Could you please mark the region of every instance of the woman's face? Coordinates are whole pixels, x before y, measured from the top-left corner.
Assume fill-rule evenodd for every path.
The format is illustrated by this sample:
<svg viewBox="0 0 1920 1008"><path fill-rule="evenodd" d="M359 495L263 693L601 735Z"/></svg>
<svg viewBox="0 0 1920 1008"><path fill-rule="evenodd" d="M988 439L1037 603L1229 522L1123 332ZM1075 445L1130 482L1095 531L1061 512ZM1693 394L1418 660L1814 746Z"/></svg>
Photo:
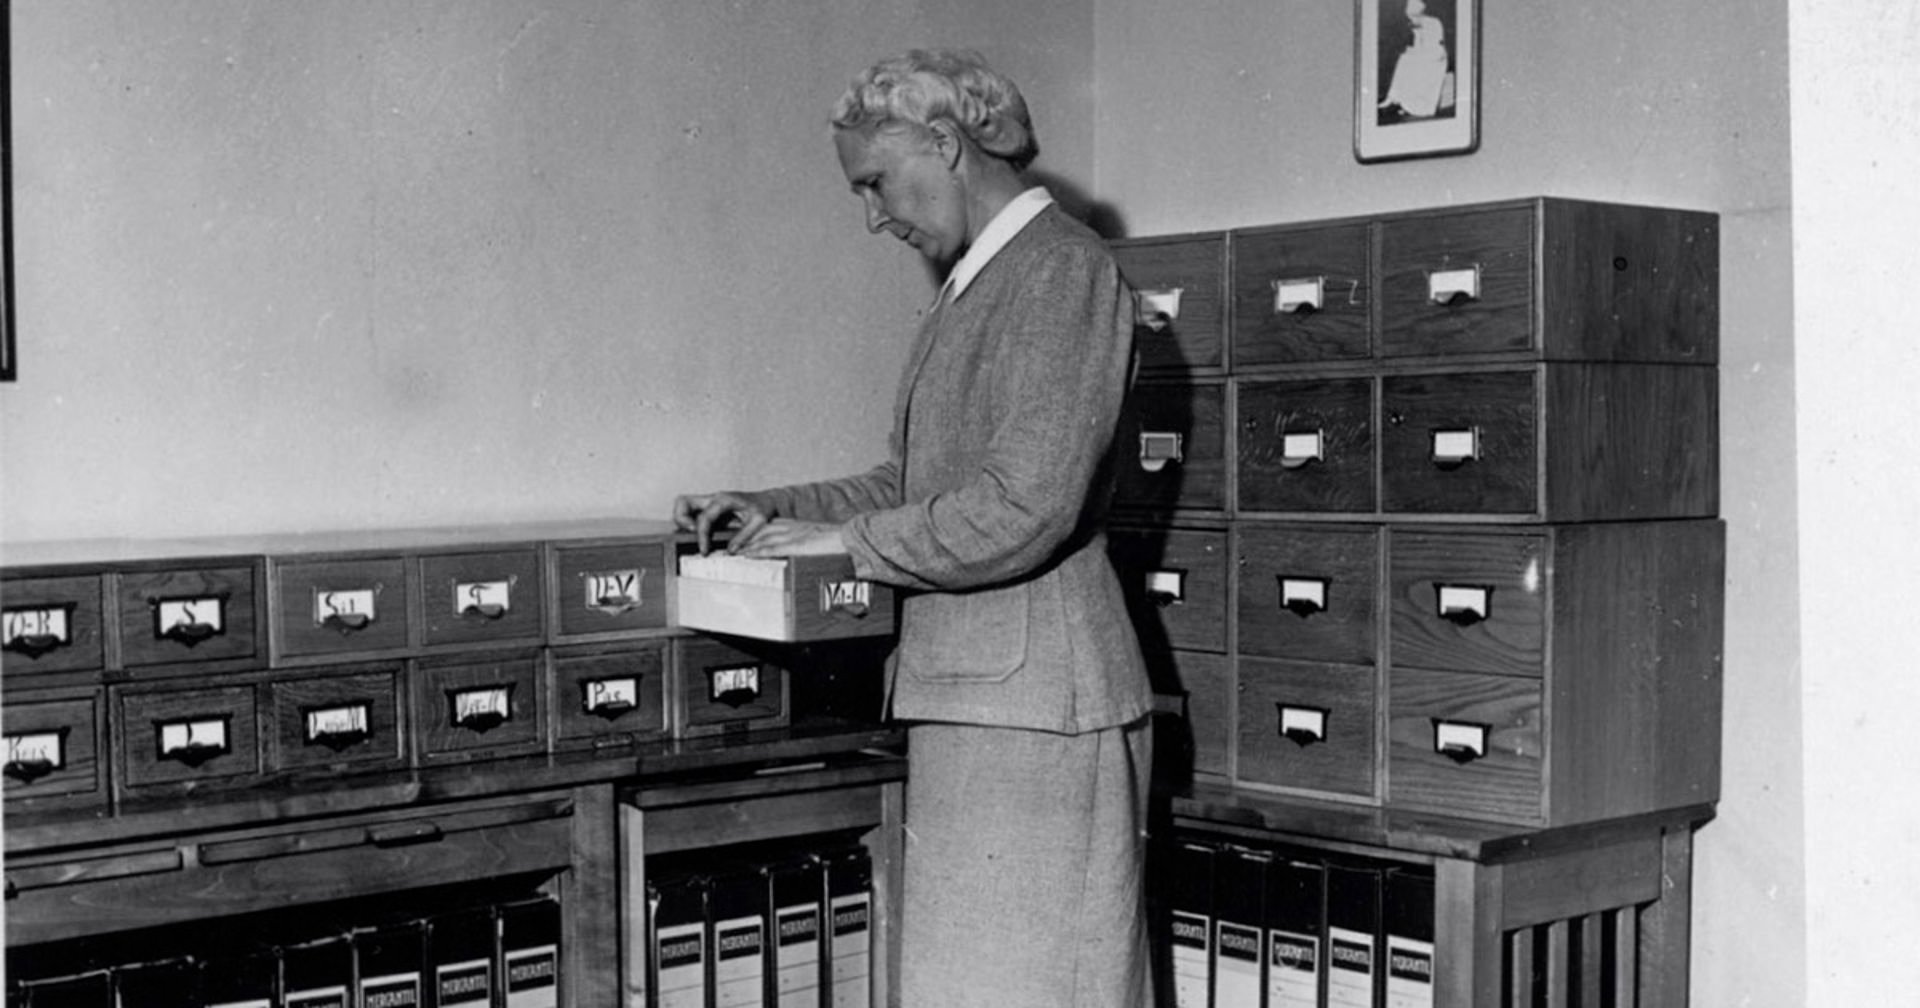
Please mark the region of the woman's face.
<svg viewBox="0 0 1920 1008"><path fill-rule="evenodd" d="M833 137L845 176L854 193L864 200L868 230L875 233L884 231L916 248L922 255L938 263L949 264L959 257L967 245L963 190L939 135L911 128L871 130L837 130Z"/></svg>

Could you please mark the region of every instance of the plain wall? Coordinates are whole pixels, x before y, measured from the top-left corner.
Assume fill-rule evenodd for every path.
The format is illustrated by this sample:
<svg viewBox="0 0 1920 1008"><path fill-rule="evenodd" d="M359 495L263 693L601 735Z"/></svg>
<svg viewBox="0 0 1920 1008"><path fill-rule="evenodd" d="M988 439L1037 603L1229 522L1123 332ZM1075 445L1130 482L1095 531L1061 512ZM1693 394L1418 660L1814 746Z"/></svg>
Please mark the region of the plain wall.
<svg viewBox="0 0 1920 1008"><path fill-rule="evenodd" d="M1920 584L1920 346L1913 280L1920 275L1920 198L1913 186L1920 173L1920 7L1912 3L1845 4L1792 0L1793 207L1796 370L1799 500L1809 946L1809 1006L1911 1005L1920 986L1920 857L1920 806L1912 780L1920 749L1912 714L1920 705L1920 640L1913 631Z"/></svg>
<svg viewBox="0 0 1920 1008"><path fill-rule="evenodd" d="M915 252L867 232L832 151L826 116L855 70L913 44L983 49L1030 91L1044 151L1039 165L1073 187L1091 178L1091 0L935 2L725 0L13 0L12 31L19 383L0 387L0 540L176 536L620 515L665 518L673 493L855 472L880 459L900 359L932 286Z"/></svg>
<svg viewBox="0 0 1920 1008"><path fill-rule="evenodd" d="M1098 0L1096 190L1117 207L1130 235L1192 231L1533 195L1559 195L1718 211L1722 222L1721 339L1722 514L1729 525L1723 795L1718 817L1697 834L1692 1002L1709 1006L1806 1004L1800 736L1794 452L1792 286L1786 2L1778 0L1732 8L1643 0L1598 4L1486 4L1481 26L1481 143L1471 155L1373 165L1358 164L1352 153L1354 12L1352 4L1265 3L1252 0L1194 0L1170 18L1166 5L1148 0Z"/></svg>

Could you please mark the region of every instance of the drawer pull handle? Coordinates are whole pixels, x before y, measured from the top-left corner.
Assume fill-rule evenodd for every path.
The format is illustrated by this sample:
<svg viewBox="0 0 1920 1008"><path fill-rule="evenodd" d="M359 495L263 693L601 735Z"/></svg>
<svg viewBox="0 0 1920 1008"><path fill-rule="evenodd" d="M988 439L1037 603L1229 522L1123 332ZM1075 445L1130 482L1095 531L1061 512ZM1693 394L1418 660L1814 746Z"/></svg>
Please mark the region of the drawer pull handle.
<svg viewBox="0 0 1920 1008"><path fill-rule="evenodd" d="M1327 723L1330 711L1325 708L1291 705L1277 702L1279 734L1302 748L1325 741L1327 734Z"/></svg>
<svg viewBox="0 0 1920 1008"><path fill-rule="evenodd" d="M448 691L448 696L452 714L450 721L453 726L484 734L499 727L511 720L511 686L500 686Z"/></svg>
<svg viewBox="0 0 1920 1008"><path fill-rule="evenodd" d="M1161 569L1147 572L1145 576L1145 594L1157 607L1166 608L1184 602L1184 583L1187 571L1177 569Z"/></svg>
<svg viewBox="0 0 1920 1008"><path fill-rule="evenodd" d="M738 709L761 698L760 668L756 663L714 667L707 669L710 701Z"/></svg>
<svg viewBox="0 0 1920 1008"><path fill-rule="evenodd" d="M618 616L642 606L641 583L642 572L638 569L584 573L586 608L610 616Z"/></svg>
<svg viewBox="0 0 1920 1008"><path fill-rule="evenodd" d="M1279 575L1277 579L1279 587L1280 608L1304 619L1326 610L1330 580L1323 578L1304 578Z"/></svg>
<svg viewBox="0 0 1920 1008"><path fill-rule="evenodd" d="M513 579L504 580L454 584L453 595L458 616L467 619L499 620L509 612L511 605L511 587Z"/></svg>
<svg viewBox="0 0 1920 1008"><path fill-rule="evenodd" d="M339 707L303 709L305 728L305 744L323 746L338 753L371 739L369 706L365 704L353 704Z"/></svg>
<svg viewBox="0 0 1920 1008"><path fill-rule="evenodd" d="M155 639L172 641L186 647L191 648L225 632L224 612L226 603L226 596L199 597L149 600L153 610Z"/></svg>
<svg viewBox="0 0 1920 1008"><path fill-rule="evenodd" d="M1431 432L1431 446L1430 457L1433 465L1441 470L1452 471L1480 457L1482 446L1481 431L1476 427L1437 429Z"/></svg>
<svg viewBox="0 0 1920 1008"><path fill-rule="evenodd" d="M583 709L588 713L611 722L638 708L639 677L621 677L586 681L581 683Z"/></svg>
<svg viewBox="0 0 1920 1008"><path fill-rule="evenodd" d="M1275 314L1305 316L1324 308L1325 276L1316 276L1311 278L1277 279L1271 282L1274 293L1273 310Z"/></svg>
<svg viewBox="0 0 1920 1008"><path fill-rule="evenodd" d="M373 622L372 615L361 613L336 613L323 618L322 625L327 628L334 630L344 635L363 630Z"/></svg>
<svg viewBox="0 0 1920 1008"><path fill-rule="evenodd" d="M1487 586L1435 584L1436 612L1439 618L1463 627L1470 627L1491 617L1491 596L1493 589Z"/></svg>
<svg viewBox="0 0 1920 1008"><path fill-rule="evenodd" d="M1183 288L1169 288L1135 291L1135 310L1136 324L1154 333L1162 333L1179 317Z"/></svg>
<svg viewBox="0 0 1920 1008"><path fill-rule="evenodd" d="M52 772L59 767L52 759L40 758L27 760L13 760L6 763L4 769L5 775L28 785Z"/></svg>
<svg viewBox="0 0 1920 1008"><path fill-rule="evenodd" d="M491 621L501 619L508 611L506 606L494 604L486 605L470 605L461 610L460 615L466 618L478 618Z"/></svg>
<svg viewBox="0 0 1920 1008"><path fill-rule="evenodd" d="M857 619L867 616L871 607L871 583L863 580L843 580L839 581L823 581L820 585L820 610L824 613L842 613Z"/></svg>
<svg viewBox="0 0 1920 1008"><path fill-rule="evenodd" d="M0 649L21 654L30 659L36 659L61 647L72 645L72 620L75 604L25 608L11 608L4 610L4 643L0 645Z"/></svg>
<svg viewBox="0 0 1920 1008"><path fill-rule="evenodd" d="M1143 432L1139 436L1139 463L1142 470L1151 473L1159 473L1167 464L1183 462L1183 435L1177 432Z"/></svg>
<svg viewBox="0 0 1920 1008"><path fill-rule="evenodd" d="M224 716L210 718L190 719L172 722L156 722L155 729L158 745L158 759L178 762L191 768L197 768L218 757L232 752L229 740L229 719Z"/></svg>
<svg viewBox="0 0 1920 1008"><path fill-rule="evenodd" d="M1428 298L1434 304L1451 307L1479 300L1481 292L1481 269L1477 264L1468 268L1431 271L1428 275Z"/></svg>
<svg viewBox="0 0 1920 1008"><path fill-rule="evenodd" d="M383 848L392 848L439 841L444 835L438 824L429 821L381 827L370 827L367 831L367 842L373 846Z"/></svg>
<svg viewBox="0 0 1920 1008"><path fill-rule="evenodd" d="M314 621L316 625L345 635L363 630L375 621L377 613L377 597L382 587L377 585L371 588L343 590L314 590Z"/></svg>
<svg viewBox="0 0 1920 1008"><path fill-rule="evenodd" d="M1325 461L1325 433L1323 428L1309 432L1284 432L1281 438L1282 445L1281 464L1284 469L1298 469L1314 462Z"/></svg>
<svg viewBox="0 0 1920 1008"><path fill-rule="evenodd" d="M29 658L38 658L69 643L54 634L27 634L9 639L6 643L4 649L22 654Z"/></svg>
<svg viewBox="0 0 1920 1008"><path fill-rule="evenodd" d="M1433 718L1435 752L1463 765L1486 755L1491 726L1479 723L1453 721Z"/></svg>

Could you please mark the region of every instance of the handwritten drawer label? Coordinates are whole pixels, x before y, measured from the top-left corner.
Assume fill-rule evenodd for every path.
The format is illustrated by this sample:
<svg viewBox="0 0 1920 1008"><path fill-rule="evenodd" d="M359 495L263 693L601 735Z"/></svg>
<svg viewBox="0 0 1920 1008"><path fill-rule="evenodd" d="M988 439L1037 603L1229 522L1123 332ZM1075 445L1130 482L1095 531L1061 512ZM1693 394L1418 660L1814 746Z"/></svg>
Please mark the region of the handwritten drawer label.
<svg viewBox="0 0 1920 1008"><path fill-rule="evenodd" d="M155 631L156 639L180 641L190 647L202 640L225 633L225 599L216 596L154 600Z"/></svg>
<svg viewBox="0 0 1920 1008"><path fill-rule="evenodd" d="M871 583L861 580L841 581L823 581L820 586L821 590L820 607L821 612L844 611L856 616L864 616L870 607Z"/></svg>
<svg viewBox="0 0 1920 1008"><path fill-rule="evenodd" d="M510 611L512 580L508 580L456 583L453 592L453 608L457 615L478 615L490 618L497 618Z"/></svg>
<svg viewBox="0 0 1920 1008"><path fill-rule="evenodd" d="M49 771L65 767L64 748L66 729L56 731L8 734L5 738L6 765L10 767L19 766L34 766Z"/></svg>
<svg viewBox="0 0 1920 1008"><path fill-rule="evenodd" d="M193 766L212 756L231 752L228 719L223 717L161 722L157 727L159 759L185 762Z"/></svg>
<svg viewBox="0 0 1920 1008"><path fill-rule="evenodd" d="M760 667L756 664L736 665L715 667L707 670L709 681L709 699L714 702L723 703L736 707L759 698L761 691Z"/></svg>
<svg viewBox="0 0 1920 1008"><path fill-rule="evenodd" d="M305 711L305 741L309 744L324 743L330 740L365 737L369 733L370 709L367 704L352 704L343 706L315 709Z"/></svg>
<svg viewBox="0 0 1920 1008"><path fill-rule="evenodd" d="M377 599L380 589L376 587L333 590L315 590L314 597L313 622L316 626L336 628L344 632L363 628L377 619Z"/></svg>
<svg viewBox="0 0 1920 1008"><path fill-rule="evenodd" d="M639 706L639 677L616 677L582 682L583 707L586 712L599 715L616 715Z"/></svg>
<svg viewBox="0 0 1920 1008"><path fill-rule="evenodd" d="M0 623L1 644L8 650L35 656L73 643L72 632L72 613L75 606L70 605L6 609Z"/></svg>
<svg viewBox="0 0 1920 1008"><path fill-rule="evenodd" d="M496 686L454 691L449 694L454 725L483 731L509 720L511 716L510 698L511 686Z"/></svg>
<svg viewBox="0 0 1920 1008"><path fill-rule="evenodd" d="M637 569L591 572L583 575L585 603L587 609L614 615L638 608L643 604L642 587L643 570Z"/></svg>

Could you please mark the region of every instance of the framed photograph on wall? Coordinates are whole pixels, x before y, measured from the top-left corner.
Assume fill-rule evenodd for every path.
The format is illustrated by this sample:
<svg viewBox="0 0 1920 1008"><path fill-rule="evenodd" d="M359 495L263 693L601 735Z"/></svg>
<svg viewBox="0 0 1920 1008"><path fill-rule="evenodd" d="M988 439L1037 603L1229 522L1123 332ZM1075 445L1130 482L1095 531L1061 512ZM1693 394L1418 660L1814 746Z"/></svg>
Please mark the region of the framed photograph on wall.
<svg viewBox="0 0 1920 1008"><path fill-rule="evenodd" d="M1355 155L1362 162L1470 153L1478 145L1478 0L1356 0Z"/></svg>

